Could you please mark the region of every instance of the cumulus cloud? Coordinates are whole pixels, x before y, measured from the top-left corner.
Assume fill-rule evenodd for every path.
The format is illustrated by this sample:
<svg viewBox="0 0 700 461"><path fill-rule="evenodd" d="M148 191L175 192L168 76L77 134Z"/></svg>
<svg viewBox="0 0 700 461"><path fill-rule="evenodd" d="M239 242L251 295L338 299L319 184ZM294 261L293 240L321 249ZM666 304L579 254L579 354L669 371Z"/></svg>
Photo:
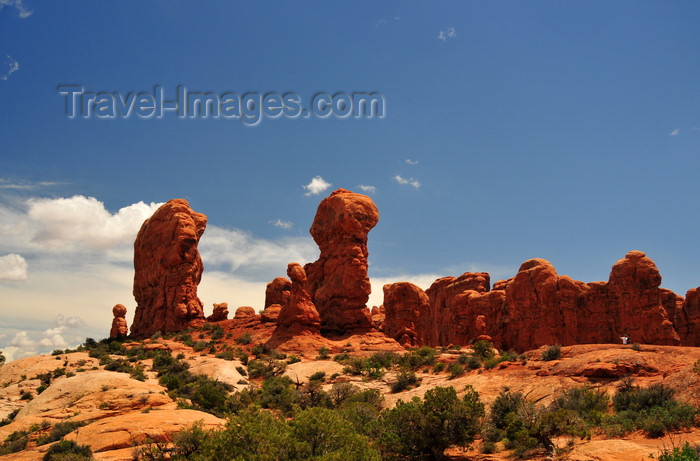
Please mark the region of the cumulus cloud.
<svg viewBox="0 0 700 461"><path fill-rule="evenodd" d="M283 220L278 218L278 219L269 222L273 225L273 226L284 229L290 229L294 227L294 223L290 221Z"/></svg>
<svg viewBox="0 0 700 461"><path fill-rule="evenodd" d="M315 176L308 185L302 186L306 191L307 189L306 196L317 195L325 191L333 185L326 181L320 176Z"/></svg>
<svg viewBox="0 0 700 461"><path fill-rule="evenodd" d="M6 6L11 7L15 7L20 18L24 19L32 15L33 11L28 9L24 4L22 0L0 0L0 11Z"/></svg>
<svg viewBox="0 0 700 461"><path fill-rule="evenodd" d="M27 272L27 268L28 266L26 260L21 255L12 253L4 256L0 256L0 280L13 281L26 281L28 277Z"/></svg>
<svg viewBox="0 0 700 461"><path fill-rule="evenodd" d="M92 197L77 195L70 198L46 199L47 198L32 199L28 201L28 217L40 227L33 240L44 248L52 250L65 250L67 245L77 244L92 249L105 249L126 243L132 243L140 227L146 219L152 215L161 203L146 204L139 202L120 209L117 213L111 214L105 207L103 203Z"/></svg>
<svg viewBox="0 0 700 461"><path fill-rule="evenodd" d="M413 178L405 178L400 175L396 174L393 179L398 183L402 185L409 185L417 189L421 187L421 183Z"/></svg>
<svg viewBox="0 0 700 461"><path fill-rule="evenodd" d="M669 133L669 136L677 136L679 134L680 130L680 129L676 128L678 129L676 129Z"/></svg>
<svg viewBox="0 0 700 461"><path fill-rule="evenodd" d="M371 185L360 185L358 186L363 192L372 194L376 193L376 187Z"/></svg>
<svg viewBox="0 0 700 461"><path fill-rule="evenodd" d="M439 32L438 39L444 42L448 40L449 39L453 39L457 36L456 31L454 27L447 27L446 29Z"/></svg>
<svg viewBox="0 0 700 461"><path fill-rule="evenodd" d="M318 250L311 237L290 237L275 241L255 237L251 234L239 229L226 229L214 226L210 226L203 235L198 246L204 262L208 265L212 265L216 268L234 272L242 268L249 273L269 273L273 271L286 271L287 263L292 262L304 263L316 258Z"/></svg>
<svg viewBox="0 0 700 461"><path fill-rule="evenodd" d="M9 69L6 73L1 76L0 75L0 80L7 81L10 76L10 75L19 70L19 65L18 61L14 60L9 54L5 56L7 56Z"/></svg>
<svg viewBox="0 0 700 461"><path fill-rule="evenodd" d="M419 163L419 161L410 159L406 159L405 162L407 164L411 165L415 165Z"/></svg>
<svg viewBox="0 0 700 461"><path fill-rule="evenodd" d="M84 326L85 322L79 317L65 317L61 314L58 314L51 323L55 327L75 328Z"/></svg>

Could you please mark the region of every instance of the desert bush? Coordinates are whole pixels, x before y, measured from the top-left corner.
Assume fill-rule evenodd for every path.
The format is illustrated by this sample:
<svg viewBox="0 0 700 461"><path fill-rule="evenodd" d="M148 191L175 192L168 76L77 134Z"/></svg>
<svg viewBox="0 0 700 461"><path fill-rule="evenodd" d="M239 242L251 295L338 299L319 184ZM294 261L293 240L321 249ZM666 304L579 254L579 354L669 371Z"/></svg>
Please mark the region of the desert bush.
<svg viewBox="0 0 700 461"><path fill-rule="evenodd" d="M450 445L467 446L474 440L484 413L484 407L475 391L469 387L463 398L459 399L453 387L436 387L427 391L422 401L416 397L409 402L399 401L394 408L383 411L377 425L379 447L386 459L443 459L443 451Z"/></svg>
<svg viewBox="0 0 700 461"><path fill-rule="evenodd" d="M581 386L572 388L564 391L561 395L556 398L552 405L553 410L559 409L572 410L587 423L590 425L598 425L607 411L610 399L606 392L594 390L587 386Z"/></svg>
<svg viewBox="0 0 700 461"><path fill-rule="evenodd" d="M284 375L283 377L272 377L264 381L260 394L257 400L262 408L276 409L288 416L292 415L296 409L302 405L302 395L295 387L293 381Z"/></svg>
<svg viewBox="0 0 700 461"><path fill-rule="evenodd" d="M493 344L490 342L485 340L481 340L476 342L472 345L473 352L474 350L474 355L483 360L491 358L495 355L493 351Z"/></svg>
<svg viewBox="0 0 700 461"><path fill-rule="evenodd" d="M252 360L248 362L248 374L251 379L263 378L268 379L273 377L282 375L286 369L286 363L281 361L268 359L269 360Z"/></svg>
<svg viewBox="0 0 700 461"><path fill-rule="evenodd" d="M433 373L440 373L445 370L445 369L447 365L446 363L441 361L438 361L434 363L433 368Z"/></svg>
<svg viewBox="0 0 700 461"><path fill-rule="evenodd" d="M398 363L400 367L412 370L415 370L424 366L432 366L435 362L437 350L428 346L423 346L416 350L408 352L399 357L395 354L391 353L394 358L396 363Z"/></svg>
<svg viewBox="0 0 700 461"><path fill-rule="evenodd" d="M208 342L199 340L201 341L194 342L193 348L194 352L200 352L204 350L209 346Z"/></svg>
<svg viewBox="0 0 700 461"><path fill-rule="evenodd" d="M37 438L36 443L38 445L42 445L60 440L61 438L86 424L85 422L72 421L70 422L60 422L55 425L49 433L44 435Z"/></svg>
<svg viewBox="0 0 700 461"><path fill-rule="evenodd" d="M561 358L561 345L555 344L547 347L543 352L541 356L541 360L548 361L557 360Z"/></svg>
<svg viewBox="0 0 700 461"><path fill-rule="evenodd" d="M61 441L51 446L42 459L45 461L87 461L93 459L91 447L84 445L80 445L73 441L61 440Z"/></svg>
<svg viewBox="0 0 700 461"><path fill-rule="evenodd" d="M692 446L687 440L683 445L679 447L665 448L660 451L657 458L653 454L649 457L652 459L658 459L660 461L700 461L700 446L698 445Z"/></svg>
<svg viewBox="0 0 700 461"><path fill-rule="evenodd" d="M25 449L28 442L28 431L16 431L11 433L0 446L0 455L4 455L14 453L21 451Z"/></svg>
<svg viewBox="0 0 700 461"><path fill-rule="evenodd" d="M235 342L242 345L247 345L251 343L252 341L252 336L247 332L242 334L242 335L235 339Z"/></svg>
<svg viewBox="0 0 700 461"><path fill-rule="evenodd" d="M463 367L457 363L454 363L449 366L450 379L453 379L458 377L464 375L464 371L465 372Z"/></svg>
<svg viewBox="0 0 700 461"><path fill-rule="evenodd" d="M409 389L418 385L418 379L415 374L412 370L402 370L397 373L396 381L391 384L391 393L397 393Z"/></svg>
<svg viewBox="0 0 700 461"><path fill-rule="evenodd" d="M287 361L288 364L292 364L300 362L301 360L299 357L293 354L292 354L288 356Z"/></svg>
<svg viewBox="0 0 700 461"><path fill-rule="evenodd" d="M230 361L233 361L235 358L234 352L230 349L227 349L223 351L216 354L215 357L218 358Z"/></svg>
<svg viewBox="0 0 700 461"><path fill-rule="evenodd" d="M329 349L325 347L320 347L318 353L319 355L315 358L318 360L326 360L330 358L330 351Z"/></svg>
<svg viewBox="0 0 700 461"><path fill-rule="evenodd" d="M319 371L314 373L309 377L309 381L319 381L323 382L325 380L326 372L322 371Z"/></svg>

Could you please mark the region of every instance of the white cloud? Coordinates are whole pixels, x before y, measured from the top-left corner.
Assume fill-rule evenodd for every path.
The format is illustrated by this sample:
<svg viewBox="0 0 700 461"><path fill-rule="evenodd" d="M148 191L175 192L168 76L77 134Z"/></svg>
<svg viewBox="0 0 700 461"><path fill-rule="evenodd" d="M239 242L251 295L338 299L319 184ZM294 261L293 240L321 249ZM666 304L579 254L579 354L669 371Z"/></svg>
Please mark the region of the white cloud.
<svg viewBox="0 0 700 461"><path fill-rule="evenodd" d="M0 258L0 280L13 281L26 281L28 277L27 272L27 268L28 266L26 260L21 255L12 253L1 257Z"/></svg>
<svg viewBox="0 0 700 461"><path fill-rule="evenodd" d="M79 317L65 317L61 314L58 314L54 319L51 324L55 327L62 327L75 328L80 327L85 325L85 322Z"/></svg>
<svg viewBox="0 0 700 461"><path fill-rule="evenodd" d="M409 185L417 189L421 187L421 183L413 178L404 178L400 175L396 174L393 178L396 182L402 185Z"/></svg>
<svg viewBox="0 0 700 461"><path fill-rule="evenodd" d="M59 185L62 183L45 181L39 182L13 181L9 179L5 178L0 178L0 189L23 190L32 190L36 189L40 187L47 187Z"/></svg>
<svg viewBox="0 0 700 461"><path fill-rule="evenodd" d="M145 219L151 216L161 204L139 202L120 209L116 214L112 214L105 208L103 203L92 197L76 195L70 198L46 199L29 199L28 217L40 227L32 240L47 249L62 251L76 244L92 249L105 249L126 243L131 244Z"/></svg>
<svg viewBox="0 0 700 461"><path fill-rule="evenodd" d="M444 42L448 40L446 39L453 39L457 36L456 31L454 27L447 27L446 29L439 32L438 39L443 41Z"/></svg>
<svg viewBox="0 0 700 461"><path fill-rule="evenodd" d="M12 7L13 5L17 10L18 14L20 18L24 19L32 15L33 11L28 9L23 3L23 0L0 0L0 11L6 6Z"/></svg>
<svg viewBox="0 0 700 461"><path fill-rule="evenodd" d="M376 187L371 185L360 185L358 186L363 192L372 194L376 193Z"/></svg>
<svg viewBox="0 0 700 461"><path fill-rule="evenodd" d="M375 24L375 28L379 28L386 25L393 23L400 22L401 18L398 16L394 16L394 17L387 19L379 19Z"/></svg>
<svg viewBox="0 0 700 461"><path fill-rule="evenodd" d="M283 220L278 218L278 219L269 222L273 225L273 226L284 229L290 229L294 227L294 223L290 221Z"/></svg>
<svg viewBox="0 0 700 461"><path fill-rule="evenodd" d="M405 162L407 164L411 165L415 165L419 163L419 161L410 159L406 159Z"/></svg>
<svg viewBox="0 0 700 461"><path fill-rule="evenodd" d="M679 134L680 130L680 129L676 128L678 129L676 129L669 133L669 136L677 136Z"/></svg>
<svg viewBox="0 0 700 461"><path fill-rule="evenodd" d="M14 60L10 55L7 55L8 63L9 68L7 72L1 76L0 75L0 80L7 81L10 75L15 72L19 70L20 67L18 61Z"/></svg>
<svg viewBox="0 0 700 461"><path fill-rule="evenodd" d="M315 176L308 185L303 186L304 189L307 190L306 196L317 195L321 193L330 188L332 184L326 181L320 176Z"/></svg>

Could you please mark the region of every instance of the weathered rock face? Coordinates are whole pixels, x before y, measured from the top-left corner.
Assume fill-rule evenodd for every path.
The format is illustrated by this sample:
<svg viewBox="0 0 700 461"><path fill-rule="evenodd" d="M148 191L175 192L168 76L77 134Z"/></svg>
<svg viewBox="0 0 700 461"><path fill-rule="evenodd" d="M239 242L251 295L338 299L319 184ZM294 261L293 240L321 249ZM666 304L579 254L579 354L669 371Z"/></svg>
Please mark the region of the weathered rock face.
<svg viewBox="0 0 700 461"><path fill-rule="evenodd" d="M303 267L295 262L288 265L287 273L292 283L292 288L290 294L289 302L281 308L277 321L277 326L275 334L282 332L286 334L301 334L308 333L319 334L321 322L320 316L312 302L310 296L305 289L307 278Z"/></svg>
<svg viewBox="0 0 700 461"><path fill-rule="evenodd" d="M484 273L465 273L457 279L450 277L438 279L427 291L429 303L417 309L415 300L420 298L420 292L399 296L399 289L385 289L385 304L387 311L384 330L396 332L402 327L417 334L406 333L412 345L427 344L432 346L452 344L466 344L481 336L489 335L498 347L522 350L532 349L548 344L619 343L621 334L627 333L635 342L668 345L687 344L697 341L692 325L697 325L700 314L700 297L694 291L685 302L671 291L659 288L661 277L655 263L641 252L633 250L613 266L608 282L583 283L558 274L552 264L543 259L531 259L522 264L515 277L495 283L493 290L488 291L489 276Z"/></svg>
<svg viewBox="0 0 700 461"><path fill-rule="evenodd" d="M394 339L405 347L421 345L421 341L418 336L419 325L423 315L429 314L430 308L428 295L419 287L409 282L398 282L391 284L387 284L383 286L384 296L385 320L383 324L383 330L386 335Z"/></svg>
<svg viewBox="0 0 700 461"><path fill-rule="evenodd" d="M203 266L197 247L200 238L206 227L207 219L205 215L193 211L186 200L174 199L164 204L142 225L134 244L134 265L135 271L133 293L137 303L134 320L131 329L132 335L140 338L149 336L158 331L164 332L179 331L187 328L194 322L204 320L202 303L197 296L197 287L200 282Z"/></svg>
<svg viewBox="0 0 700 461"><path fill-rule="evenodd" d="M273 304L264 309L261 313L261 322L266 323L276 323L278 319L282 306L278 304Z"/></svg>
<svg viewBox="0 0 700 461"><path fill-rule="evenodd" d="M277 304L283 306L287 304L289 299L292 285L291 281L284 277L278 277L266 285L264 309L274 304Z"/></svg>
<svg viewBox="0 0 700 461"><path fill-rule="evenodd" d="M207 317L207 321L212 322L217 322L227 320L228 316L228 303L224 302L225 303L213 304L213 314Z"/></svg>
<svg viewBox="0 0 700 461"><path fill-rule="evenodd" d="M256 313L253 307L247 306L241 306L235 310L234 319L239 319L248 318L256 315Z"/></svg>
<svg viewBox="0 0 700 461"><path fill-rule="evenodd" d="M128 327L127 322L125 317L127 312L126 307L121 304L116 304L112 310L114 318L112 324L110 332L110 338L119 338L124 337L128 335Z"/></svg>
<svg viewBox="0 0 700 461"><path fill-rule="evenodd" d="M367 269L367 234L378 222L379 214L375 205L369 197L339 188L320 203L310 231L320 250L320 256L318 260L305 266L307 278L307 290L321 318L321 328L323 332L340 334L344 333L373 330L373 326L369 311L366 306L371 290Z"/></svg>
<svg viewBox="0 0 700 461"><path fill-rule="evenodd" d="M679 335L683 345L696 347L700 346L700 287L688 290L685 299L676 315L676 323Z"/></svg>

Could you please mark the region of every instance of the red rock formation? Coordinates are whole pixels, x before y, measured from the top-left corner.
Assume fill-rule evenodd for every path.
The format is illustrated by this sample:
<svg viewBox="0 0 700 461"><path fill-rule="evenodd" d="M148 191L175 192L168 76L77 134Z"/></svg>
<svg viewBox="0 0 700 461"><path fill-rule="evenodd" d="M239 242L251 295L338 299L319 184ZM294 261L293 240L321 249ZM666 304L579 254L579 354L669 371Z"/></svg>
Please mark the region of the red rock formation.
<svg viewBox="0 0 700 461"><path fill-rule="evenodd" d="M204 319L202 304L197 295L197 287L200 282L203 266L197 247L198 242L205 229L207 220L205 215L193 212L186 200L174 199L164 204L149 218L143 224L134 243L134 265L135 271L133 293L137 303L134 320L131 329L132 335L138 338L146 337L156 332L180 331Z"/></svg>
<svg viewBox="0 0 700 461"><path fill-rule="evenodd" d="M342 189L338 189L320 203L310 231L320 250L319 260L304 267L308 279L307 290L320 315L322 331L338 334L373 330L373 326L369 311L366 306L371 290L370 282L367 273L367 234L378 222L379 214L375 205L369 197Z"/></svg>
<svg viewBox="0 0 700 461"><path fill-rule="evenodd" d="M261 322L266 323L276 323L278 319L282 306L278 304L272 304L262 311L261 316Z"/></svg>
<svg viewBox="0 0 700 461"><path fill-rule="evenodd" d="M688 290L686 297L679 311L677 311L676 320L677 329L683 345L696 347L700 346L700 287Z"/></svg>
<svg viewBox="0 0 700 461"><path fill-rule="evenodd" d="M116 304L112 310L114 318L112 324L110 332L110 338L119 338L124 337L128 335L128 328L126 318L125 318L127 311L126 307L121 304Z"/></svg>
<svg viewBox="0 0 700 461"><path fill-rule="evenodd" d="M419 287L409 282L397 282L383 286L384 296L385 319L383 325L383 330L386 335L394 339L404 347L418 346L423 342L418 336L419 324L425 315L429 314L430 308L428 295Z"/></svg>
<svg viewBox="0 0 700 461"><path fill-rule="evenodd" d="M685 302L671 291L659 288L661 277L653 261L638 251L631 251L613 266L608 282L594 282L587 284L558 274L552 265L544 259L532 259L523 263L515 277L494 284L494 290L488 291L488 274L465 274L456 279L449 277L438 279L427 291L429 306L416 310L414 299L419 295L400 295L385 287L385 304L387 311L384 330L395 334L403 328L417 334L405 333L412 345L423 344L434 346L452 344L466 345L480 336L489 335L498 347L522 350L534 349L546 344L619 343L621 334L628 333L634 342L669 345L690 344L698 339L691 325L697 325L700 314L700 297L693 291ZM674 321L682 336L674 329Z"/></svg>
<svg viewBox="0 0 700 461"><path fill-rule="evenodd" d="M311 298L305 289L307 278L303 267L295 262L288 265L287 273L292 283L292 288L288 304L281 308L277 321L276 335L281 332L288 334L320 333L320 316L312 302Z"/></svg>
<svg viewBox="0 0 700 461"><path fill-rule="evenodd" d="M255 309L249 306L241 306L235 311L234 318L235 319L239 319L248 318L256 315Z"/></svg>
<svg viewBox="0 0 700 461"><path fill-rule="evenodd" d="M212 322L217 322L227 320L228 316L228 304L224 302L219 304L213 303L213 314L207 317L207 321Z"/></svg>
<svg viewBox="0 0 700 461"><path fill-rule="evenodd" d="M264 309L274 304L278 304L282 306L286 305L289 299L292 285L291 281L284 277L278 277L266 285Z"/></svg>

